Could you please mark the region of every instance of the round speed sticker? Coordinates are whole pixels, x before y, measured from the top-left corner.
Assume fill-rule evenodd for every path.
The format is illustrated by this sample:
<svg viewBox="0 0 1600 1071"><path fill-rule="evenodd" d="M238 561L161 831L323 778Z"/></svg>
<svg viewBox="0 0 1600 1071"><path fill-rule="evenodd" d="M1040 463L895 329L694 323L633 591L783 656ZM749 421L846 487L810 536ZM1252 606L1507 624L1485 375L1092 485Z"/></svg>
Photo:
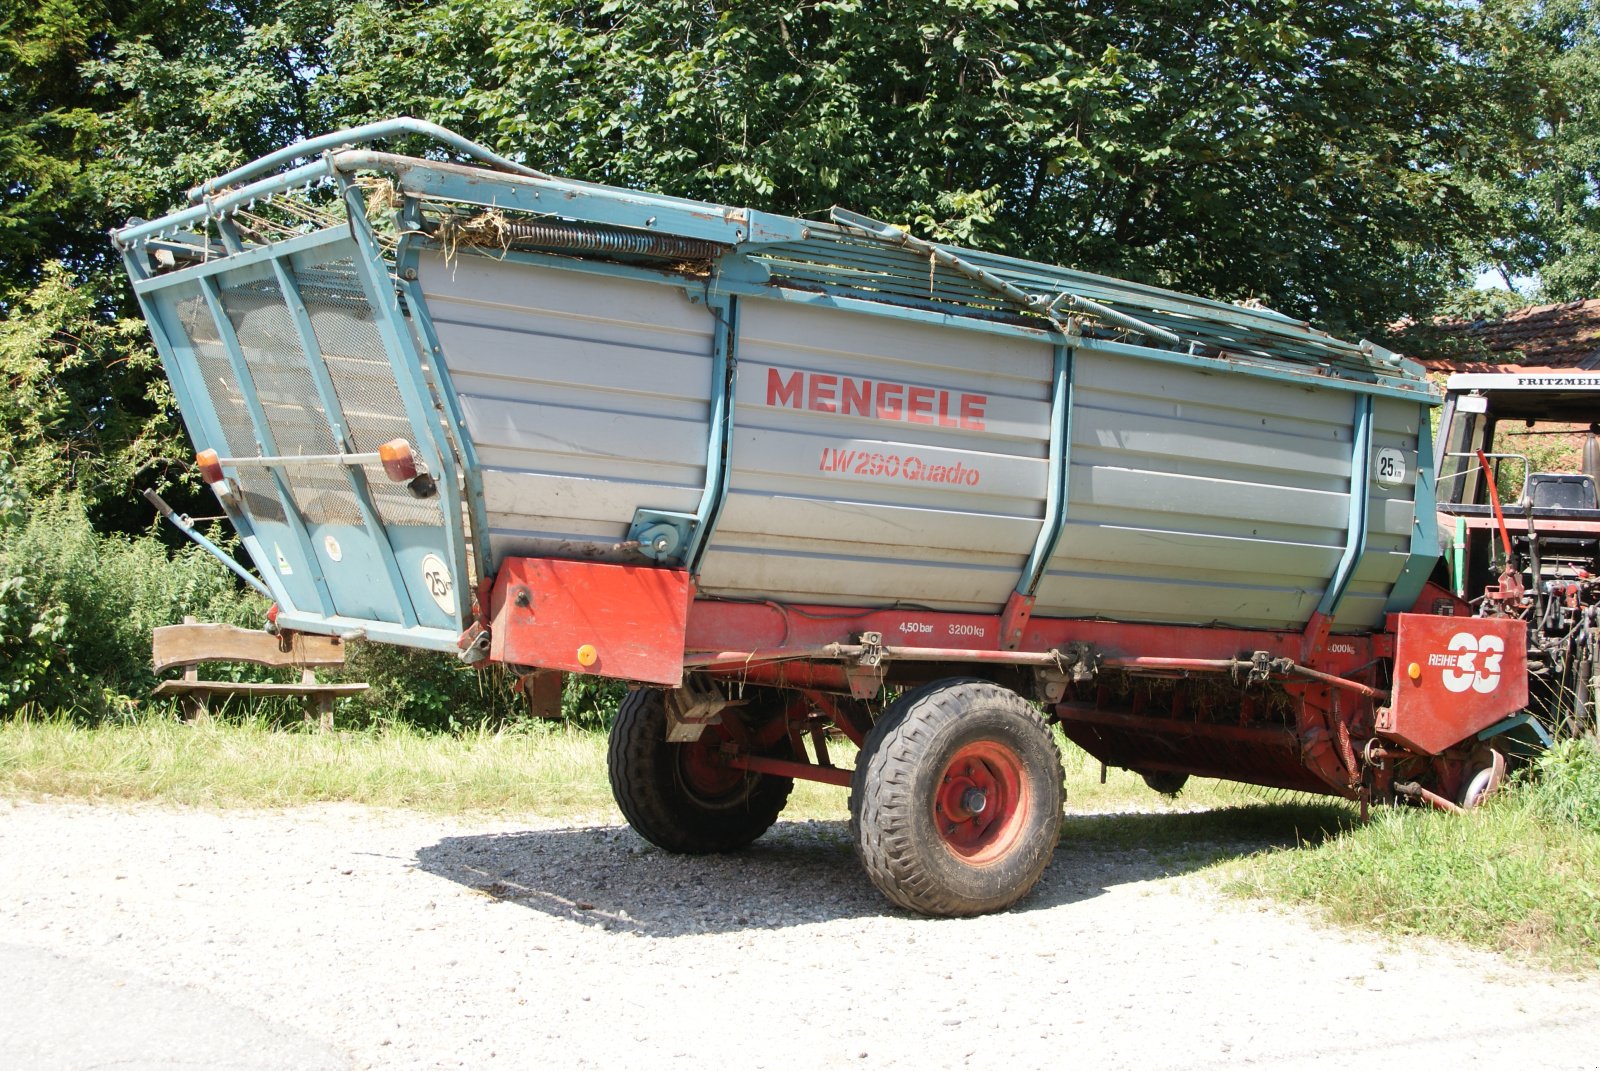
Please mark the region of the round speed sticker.
<svg viewBox="0 0 1600 1071"><path fill-rule="evenodd" d="M1375 469L1375 480L1381 488L1391 489L1405 482L1407 470L1405 458L1401 451L1393 448L1381 448L1377 455Z"/></svg>

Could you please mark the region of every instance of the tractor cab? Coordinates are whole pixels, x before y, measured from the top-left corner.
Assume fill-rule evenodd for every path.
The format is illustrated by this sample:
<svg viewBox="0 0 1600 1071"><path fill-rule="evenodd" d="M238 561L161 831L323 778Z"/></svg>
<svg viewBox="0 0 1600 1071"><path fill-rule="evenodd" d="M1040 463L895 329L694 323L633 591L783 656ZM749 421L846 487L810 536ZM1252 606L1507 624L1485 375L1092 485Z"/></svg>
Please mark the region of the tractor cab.
<svg viewBox="0 0 1600 1071"><path fill-rule="evenodd" d="M1600 491L1600 373L1459 373L1448 380L1439 438L1437 500L1448 585L1459 597L1475 601L1504 580L1509 565L1532 593L1542 586L1600 577Z"/></svg>
<svg viewBox="0 0 1600 1071"><path fill-rule="evenodd" d="M1469 602L1479 616L1518 617L1527 622L1531 703L1546 726L1570 733L1592 731L1595 724L1595 674L1600 668L1600 427L1600 373L1574 372L1461 373L1449 377L1438 437L1436 489L1442 559L1435 581Z"/></svg>

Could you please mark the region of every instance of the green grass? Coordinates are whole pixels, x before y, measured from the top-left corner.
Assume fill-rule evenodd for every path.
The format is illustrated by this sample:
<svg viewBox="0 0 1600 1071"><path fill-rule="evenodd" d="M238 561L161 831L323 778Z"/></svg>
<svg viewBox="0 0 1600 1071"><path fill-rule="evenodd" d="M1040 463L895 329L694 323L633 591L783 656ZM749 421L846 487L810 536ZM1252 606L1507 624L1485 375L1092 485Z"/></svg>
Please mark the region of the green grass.
<svg viewBox="0 0 1600 1071"><path fill-rule="evenodd" d="M615 813L605 775L605 735L535 721L502 731L423 732L395 723L363 731L307 732L258 719L214 720L192 725L156 718L86 727L63 718L21 719L0 723L0 794L159 802L212 807L279 807L322 801L342 801L442 812L521 812L553 817ZM1159 796L1127 771L1111 770L1102 786L1098 762L1062 740L1069 812L1101 814L1136 809L1166 813L1210 812L1262 803L1265 793L1241 786L1198 779L1176 799ZM844 820L847 816L845 791L831 786L800 781L784 814L799 819ZM847 767L855 762L854 748L837 739L830 746L834 761ZM1078 830L1090 840L1115 840L1106 826Z"/></svg>
<svg viewBox="0 0 1600 1071"><path fill-rule="evenodd" d="M1600 810L1591 809L1600 795L1600 761L1592 743L1571 741L1542 762L1544 777L1514 785L1466 816L1419 809L1381 809L1371 822L1287 851L1270 851L1222 864L1218 871L1225 889L1238 895L1271 898L1315 909L1334 922L1396 935L1422 935L1449 939L1565 969L1600 970Z"/></svg>
<svg viewBox="0 0 1600 1071"><path fill-rule="evenodd" d="M541 725L515 732L425 733L394 726L366 732L337 731L326 734L278 729L263 721L183 723L155 719L90 728L53 720L19 720L0 727L0 791L12 795L162 802L211 807L280 807L323 801L340 801L441 812L534 812L559 816L605 813L613 808L604 775L604 739L595 734Z"/></svg>

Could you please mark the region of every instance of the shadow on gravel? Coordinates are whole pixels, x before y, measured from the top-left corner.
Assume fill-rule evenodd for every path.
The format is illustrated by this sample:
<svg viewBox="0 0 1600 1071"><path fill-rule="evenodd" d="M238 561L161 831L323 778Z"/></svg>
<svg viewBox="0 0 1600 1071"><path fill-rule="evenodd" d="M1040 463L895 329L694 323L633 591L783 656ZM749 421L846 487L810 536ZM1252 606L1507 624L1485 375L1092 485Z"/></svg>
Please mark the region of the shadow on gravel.
<svg viewBox="0 0 1600 1071"><path fill-rule="evenodd" d="M446 838L417 852L418 868L493 898L601 929L658 937L782 928L848 918L907 915L884 900L871 885L856 861L845 822L781 822L752 847L729 855L683 856L662 852L625 827L594 827ZM1067 815L1055 858L1038 886L1013 912L1043 910L1096 897L1110 886L1184 874L1228 858L1320 840L1349 824L1349 810L1338 805L1296 803L1246 806L1191 813Z"/></svg>

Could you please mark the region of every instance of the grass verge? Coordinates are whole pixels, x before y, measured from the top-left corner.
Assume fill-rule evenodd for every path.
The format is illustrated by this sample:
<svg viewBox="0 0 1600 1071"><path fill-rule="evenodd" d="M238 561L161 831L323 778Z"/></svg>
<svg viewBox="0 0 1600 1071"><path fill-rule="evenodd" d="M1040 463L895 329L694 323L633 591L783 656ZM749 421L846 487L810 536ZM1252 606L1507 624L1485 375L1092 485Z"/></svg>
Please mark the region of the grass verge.
<svg viewBox="0 0 1600 1071"><path fill-rule="evenodd" d="M1349 828L1340 835L1285 851L1266 852L1222 865L1223 888L1238 895L1267 897L1309 907L1335 922L1396 935L1421 935L1450 939L1564 969L1600 970L1600 788L1600 754L1589 741L1572 741L1546 756L1536 777L1520 781L1475 811L1462 816L1415 809L1382 809L1369 824Z"/></svg>
<svg viewBox="0 0 1600 1071"><path fill-rule="evenodd" d="M265 721L182 723L155 719L89 728L54 719L16 721L0 727L0 792L12 795L162 802L211 807L280 807L327 800L435 811L534 812L559 816L607 812L613 807L604 774L604 738L591 733L537 724L517 732L467 731L455 734L425 733L399 726L360 732L313 733L279 729Z"/></svg>
<svg viewBox="0 0 1600 1071"><path fill-rule="evenodd" d="M159 802L212 807L279 807L328 800L446 812L534 813L549 817L615 813L605 773L606 735L549 723L521 723L516 729L425 733L398 723L363 731L305 732L265 720L214 720L192 725L158 718L86 728L63 718L23 719L0 723L0 794ZM1261 803L1261 791L1222 782L1197 781L1176 800L1154 794L1135 774L1110 769L1102 785L1099 764L1062 739L1069 812L1116 816L1116 812L1199 812ZM847 793L831 786L798 781L784 816L800 819L845 820ZM1113 824L1078 831L1091 842L1114 843ZM833 742L833 760L846 767L855 764L854 748L842 741Z"/></svg>

